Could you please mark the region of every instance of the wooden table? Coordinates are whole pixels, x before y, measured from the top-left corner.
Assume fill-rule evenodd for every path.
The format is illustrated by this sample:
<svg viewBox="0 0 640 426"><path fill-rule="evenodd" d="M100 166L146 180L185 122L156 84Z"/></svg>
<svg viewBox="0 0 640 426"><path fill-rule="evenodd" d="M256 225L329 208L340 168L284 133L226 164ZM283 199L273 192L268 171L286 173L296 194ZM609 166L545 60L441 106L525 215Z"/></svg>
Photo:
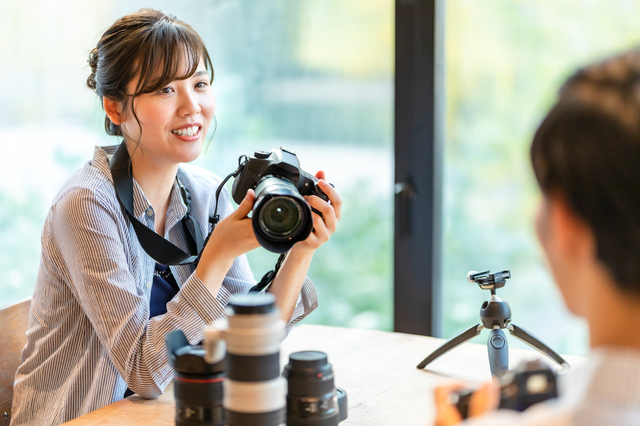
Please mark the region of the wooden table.
<svg viewBox="0 0 640 426"><path fill-rule="evenodd" d="M416 365L425 357L443 343L443 339L406 334L313 325L300 325L294 329L281 345L281 366L286 365L290 353L302 350L319 350L327 353L334 370L336 386L343 388L348 395L348 418L340 425L397 426L431 425L435 416L433 397L433 389L440 384L462 380L474 385L491 379L486 345L466 343L436 360L424 370L417 369ZM144 399L135 395L90 413L65 424L71 426L98 425L174 425L174 405L173 388L171 384L162 396L154 400ZM510 349L510 367L526 359L542 359L546 357L533 350ZM583 362L585 358L566 356L567 361L574 366Z"/></svg>

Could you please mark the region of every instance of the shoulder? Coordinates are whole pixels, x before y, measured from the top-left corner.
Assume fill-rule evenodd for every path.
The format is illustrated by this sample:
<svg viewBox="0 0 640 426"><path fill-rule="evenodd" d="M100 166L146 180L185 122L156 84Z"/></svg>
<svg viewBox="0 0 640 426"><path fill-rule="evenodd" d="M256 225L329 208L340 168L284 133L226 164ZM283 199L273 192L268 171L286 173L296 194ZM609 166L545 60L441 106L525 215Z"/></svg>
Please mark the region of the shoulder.
<svg viewBox="0 0 640 426"><path fill-rule="evenodd" d="M108 165L108 157L104 150L100 147L96 147L93 159L87 163L73 174L65 183L54 198L52 202L52 208L72 204L92 204L101 205L108 208L120 210L112 179Z"/></svg>

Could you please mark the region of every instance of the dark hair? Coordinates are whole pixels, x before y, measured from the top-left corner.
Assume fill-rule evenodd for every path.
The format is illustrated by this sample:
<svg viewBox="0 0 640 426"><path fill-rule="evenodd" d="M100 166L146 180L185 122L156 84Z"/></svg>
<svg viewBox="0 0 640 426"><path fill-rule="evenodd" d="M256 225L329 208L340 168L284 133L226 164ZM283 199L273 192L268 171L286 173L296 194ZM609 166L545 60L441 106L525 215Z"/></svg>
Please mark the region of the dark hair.
<svg viewBox="0 0 640 426"><path fill-rule="evenodd" d="M597 256L613 276L620 289L640 296L640 50L634 50L578 70L561 88L558 100L536 132L531 148L531 161L538 182L544 194L558 194L566 200L570 209L590 226L594 234L597 246Z"/></svg>
<svg viewBox="0 0 640 426"><path fill-rule="evenodd" d="M127 99L157 90L175 79L187 79L196 72L201 57L213 80L213 70L210 58L202 39L190 26L175 17L154 9L142 9L137 12L123 17L114 23L102 36L96 47L90 52L89 59L91 71L86 84L102 98L106 97L122 104L127 109ZM105 119L105 129L108 135L123 136L120 126L113 123L107 115ZM134 93L127 93L127 86L137 75L139 79ZM182 61L186 61L186 74L178 75ZM135 111L132 106L133 114L136 119Z"/></svg>

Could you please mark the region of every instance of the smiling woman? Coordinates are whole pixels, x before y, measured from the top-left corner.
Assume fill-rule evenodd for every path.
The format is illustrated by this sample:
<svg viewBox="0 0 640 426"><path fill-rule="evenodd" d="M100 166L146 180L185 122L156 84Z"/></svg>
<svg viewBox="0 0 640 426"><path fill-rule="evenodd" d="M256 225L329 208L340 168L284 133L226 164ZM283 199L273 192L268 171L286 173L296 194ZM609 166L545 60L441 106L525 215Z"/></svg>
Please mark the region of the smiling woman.
<svg viewBox="0 0 640 426"><path fill-rule="evenodd" d="M15 380L12 425L35 424L56 425L116 401L133 392L150 399L159 396L172 378L164 343L165 333L181 328L192 345L202 341L204 326L225 315L225 307L233 294L246 294L255 283L245 253L259 246L248 217L255 195L250 191L235 212L224 190L219 200L214 196L222 181L214 173L186 163L198 158L216 108L211 85L213 70L204 43L191 27L174 17L155 10L145 9L117 20L104 34L90 56L91 75L86 82L100 97L106 114L105 129L109 135L123 137L120 145L95 148L93 159L69 179L54 199L43 228L41 262L31 305L28 339ZM330 202L311 196L308 202L323 215L314 218L314 233L291 249L268 291L274 294L282 317L290 328L318 306L315 290L306 273L314 253L336 229L340 217L341 199L331 186L323 185ZM164 260L143 241L149 232L156 238L198 258ZM209 218L216 209L223 218L209 235ZM315 175L323 180L324 172Z"/></svg>

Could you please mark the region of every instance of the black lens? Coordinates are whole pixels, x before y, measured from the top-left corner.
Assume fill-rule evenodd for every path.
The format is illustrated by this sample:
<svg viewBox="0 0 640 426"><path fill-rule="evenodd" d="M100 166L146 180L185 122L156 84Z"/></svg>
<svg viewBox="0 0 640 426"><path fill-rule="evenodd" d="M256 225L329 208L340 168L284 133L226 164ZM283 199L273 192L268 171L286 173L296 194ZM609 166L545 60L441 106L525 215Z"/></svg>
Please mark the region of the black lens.
<svg viewBox="0 0 640 426"><path fill-rule="evenodd" d="M334 426L347 417L346 392L340 389L339 393L335 387L333 371L325 353L317 351L301 351L290 355L289 362L284 370L283 375L288 381L287 408L287 426Z"/></svg>
<svg viewBox="0 0 640 426"><path fill-rule="evenodd" d="M182 330L174 330L165 336L169 359L169 364L175 369L174 380L174 394L176 403L175 424L180 426L193 425L222 426L226 424L223 406L223 383L225 379L224 366L224 359L214 364L207 363L204 359L205 351L201 345L190 346Z"/></svg>
<svg viewBox="0 0 640 426"><path fill-rule="evenodd" d="M272 252L279 253L287 252L297 242L306 239L313 230L313 220L311 208L293 183L285 178L266 174L260 181L255 189L256 197L253 209L252 225L257 239L261 246Z"/></svg>
<svg viewBox="0 0 640 426"><path fill-rule="evenodd" d="M176 403L175 420L176 426L196 425L221 426L226 424L222 402L223 398L223 381L225 378L225 373L219 373L215 375L203 375L181 374L176 372L174 378L174 394Z"/></svg>
<svg viewBox="0 0 640 426"><path fill-rule="evenodd" d="M286 196L276 196L269 199L262 208L259 216L260 224L263 230L269 235L276 238L285 238L292 234L296 234L301 225L302 219L302 210L298 201Z"/></svg>

